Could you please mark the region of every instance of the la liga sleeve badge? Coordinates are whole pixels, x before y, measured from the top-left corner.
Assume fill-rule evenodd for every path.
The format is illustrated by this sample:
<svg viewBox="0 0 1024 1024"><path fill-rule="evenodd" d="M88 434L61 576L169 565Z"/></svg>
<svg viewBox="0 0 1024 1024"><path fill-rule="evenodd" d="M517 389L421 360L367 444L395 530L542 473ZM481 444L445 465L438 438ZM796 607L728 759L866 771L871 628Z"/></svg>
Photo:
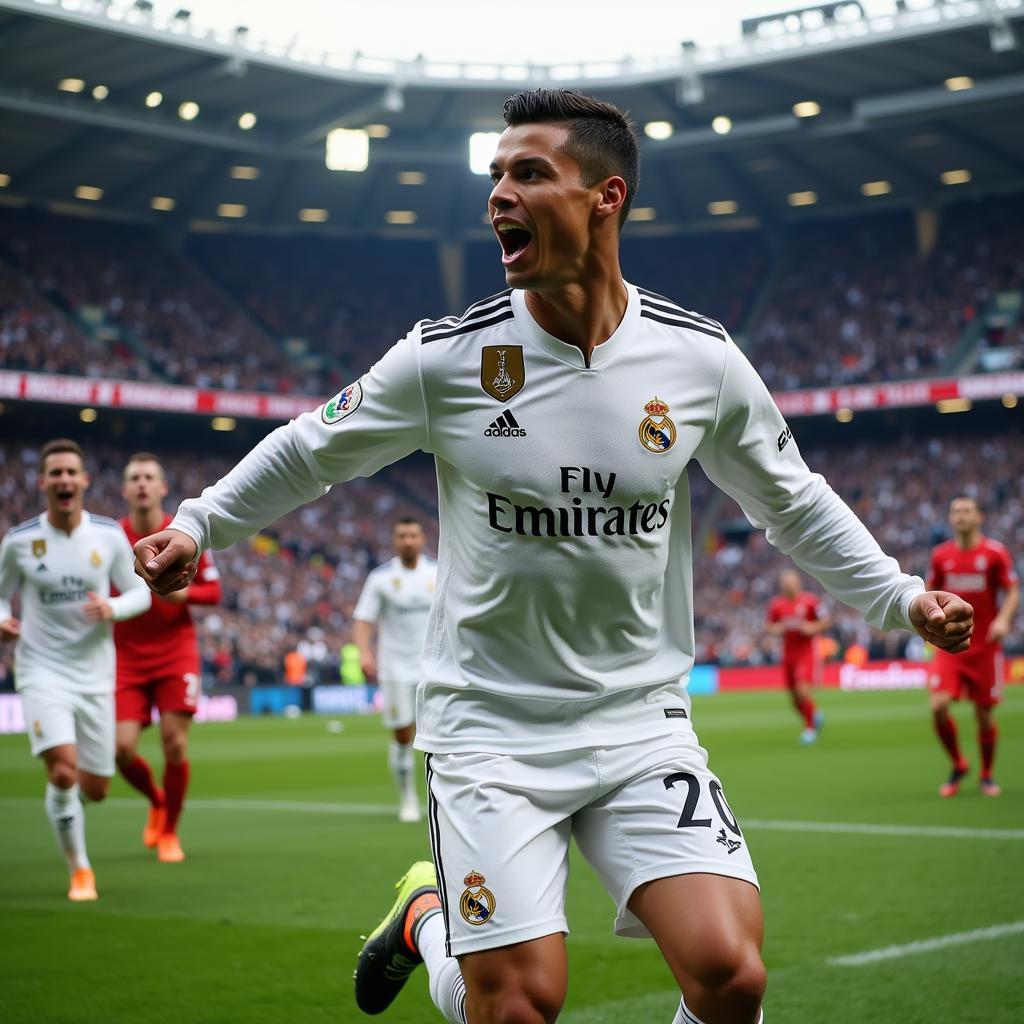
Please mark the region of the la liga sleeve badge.
<svg viewBox="0 0 1024 1024"><path fill-rule="evenodd" d="M334 425L351 415L361 404L363 394L360 382L357 381L343 389L339 394L324 404L321 410L322 421L327 425Z"/></svg>

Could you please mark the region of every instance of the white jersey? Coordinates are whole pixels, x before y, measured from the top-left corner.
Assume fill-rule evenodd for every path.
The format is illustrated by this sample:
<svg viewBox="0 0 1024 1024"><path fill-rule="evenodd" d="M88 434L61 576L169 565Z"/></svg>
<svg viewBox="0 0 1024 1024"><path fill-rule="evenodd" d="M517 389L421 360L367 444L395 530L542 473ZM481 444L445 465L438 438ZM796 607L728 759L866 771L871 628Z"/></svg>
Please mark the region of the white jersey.
<svg viewBox="0 0 1024 1024"><path fill-rule="evenodd" d="M435 562L421 555L414 568L406 568L398 556L370 571L353 613L353 619L377 624L378 659L378 678L388 684L416 684L422 676L422 656L436 582L437 567Z"/></svg>
<svg viewBox="0 0 1024 1024"><path fill-rule="evenodd" d="M908 605L924 589L920 579L903 574L826 482L808 469L786 424L762 381L720 324L630 285L625 315L613 335L595 349L588 366L580 350L546 333L529 313L523 291L506 291L476 304L461 318L419 323L362 378L321 407L274 431L220 481L180 507L172 526L193 537L201 548L233 544L338 482L369 474L419 448L435 455L438 475L441 530L437 596L430 622L417 710L418 746L429 751L539 752L622 743L664 734L689 710L682 686L695 662L690 504L685 466L694 457L780 550L878 628L909 628Z"/></svg>
<svg viewBox="0 0 1024 1024"><path fill-rule="evenodd" d="M151 604L151 593L134 571L134 555L118 521L83 511L80 525L69 534L55 528L44 513L9 530L0 543L0 620L11 616L10 596L17 590L21 592L21 634L15 649L16 687L38 686L84 694L112 693L115 680L115 651L110 622L87 620L83 608L90 592L109 600L117 622L144 613ZM111 581L121 593L110 599Z"/></svg>

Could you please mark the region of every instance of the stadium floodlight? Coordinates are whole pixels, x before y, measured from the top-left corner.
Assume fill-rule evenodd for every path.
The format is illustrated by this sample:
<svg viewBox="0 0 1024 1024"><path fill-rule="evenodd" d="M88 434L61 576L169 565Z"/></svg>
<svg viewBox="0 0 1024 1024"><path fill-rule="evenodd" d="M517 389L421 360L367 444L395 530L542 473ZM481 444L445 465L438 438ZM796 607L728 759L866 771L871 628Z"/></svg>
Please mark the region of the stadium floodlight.
<svg viewBox="0 0 1024 1024"><path fill-rule="evenodd" d="M85 87L85 82L77 78L64 78L59 81L57 86L58 90L70 93L80 93L84 91Z"/></svg>
<svg viewBox="0 0 1024 1024"><path fill-rule="evenodd" d="M147 94L144 102L146 107L152 109L158 107L162 103L164 98L162 93L154 90Z"/></svg>
<svg viewBox="0 0 1024 1024"><path fill-rule="evenodd" d="M178 114L181 119L188 121L194 120L198 115L200 111L199 104L193 101L183 101L178 108Z"/></svg>
<svg viewBox="0 0 1024 1024"><path fill-rule="evenodd" d="M79 199L93 201L99 201L103 196L104 192L102 188L94 186L80 185L74 189L74 196Z"/></svg>
<svg viewBox="0 0 1024 1024"><path fill-rule="evenodd" d="M808 118L818 116L821 112L821 107L816 101L810 100L805 100L794 104L792 109L794 114L800 118Z"/></svg>
<svg viewBox="0 0 1024 1024"><path fill-rule="evenodd" d="M95 100L100 101L105 100L109 94L109 90L107 86L98 83L92 90L92 95Z"/></svg>
<svg viewBox="0 0 1024 1024"><path fill-rule="evenodd" d="M937 412L945 414L966 412L971 410L973 404L971 399L960 397L939 400L936 404Z"/></svg>
<svg viewBox="0 0 1024 1024"><path fill-rule="evenodd" d="M369 136L365 130L359 129L336 128L329 131L326 138L325 157L326 168L333 171L362 172L366 171L369 161Z"/></svg>
<svg viewBox="0 0 1024 1024"><path fill-rule="evenodd" d="M477 132L470 135L469 140L469 166L472 173L482 175L490 174L490 165L493 159L500 137L500 133L490 132Z"/></svg>
<svg viewBox="0 0 1024 1024"><path fill-rule="evenodd" d="M151 199L150 205L152 209L167 212L172 211L175 207L176 203L173 198L164 196L156 196Z"/></svg>
<svg viewBox="0 0 1024 1024"><path fill-rule="evenodd" d="M971 89L975 85L973 80L970 76L964 75L959 76L955 76L945 79L944 84L946 89L950 91L962 91Z"/></svg>
<svg viewBox="0 0 1024 1024"><path fill-rule="evenodd" d="M872 197L886 195L892 193L892 184L886 180L878 180L863 183L860 188L862 193L865 197Z"/></svg>
<svg viewBox="0 0 1024 1024"><path fill-rule="evenodd" d="M322 208L304 208L299 210L298 215L298 220L309 223L319 223L326 222L329 218L329 211Z"/></svg>
<svg viewBox="0 0 1024 1024"><path fill-rule="evenodd" d="M83 407L79 413L79 418L82 423L90 423L95 422L98 417L98 413L96 409L91 407Z"/></svg>
<svg viewBox="0 0 1024 1024"><path fill-rule="evenodd" d="M366 126L365 130L368 136L375 139L386 138L390 135L390 127L385 124L371 124Z"/></svg>
<svg viewBox="0 0 1024 1024"><path fill-rule="evenodd" d="M257 116L251 112L243 112L238 119L238 124L239 128L245 131L251 130L257 124Z"/></svg>
<svg viewBox="0 0 1024 1024"><path fill-rule="evenodd" d="M410 186L421 186L425 184L426 180L426 176L424 172L418 171L403 171L398 173L397 180L399 184Z"/></svg>
<svg viewBox="0 0 1024 1024"><path fill-rule="evenodd" d="M385 219L388 224L397 225L411 225L416 223L418 217L416 211L406 210L390 210L386 212Z"/></svg>
<svg viewBox="0 0 1024 1024"><path fill-rule="evenodd" d="M222 416L212 417L210 424L211 428L215 431L225 432L229 432L236 429L237 423L233 417Z"/></svg>
<svg viewBox="0 0 1024 1024"><path fill-rule="evenodd" d="M818 197L816 192L812 190L807 190L790 193L787 198L788 204L795 207L800 206L813 205L818 202Z"/></svg>
<svg viewBox="0 0 1024 1024"><path fill-rule="evenodd" d="M739 207L737 202L733 200L723 200L719 201L714 201L709 203L707 208L709 213L714 216L729 215L734 214L738 211Z"/></svg>
<svg viewBox="0 0 1024 1024"><path fill-rule="evenodd" d="M1007 393L1002 397L1001 401L1004 407L1008 409L1016 408L1018 404L1018 396L1011 393Z"/></svg>
<svg viewBox="0 0 1024 1024"><path fill-rule="evenodd" d="M835 415L836 420L841 423L848 423L852 421L854 417L854 413L853 410L847 407L841 407L836 410Z"/></svg>
<svg viewBox="0 0 1024 1024"><path fill-rule="evenodd" d="M733 126L733 121L727 116L721 115L715 117L711 123L712 130L717 134L723 135L729 133Z"/></svg>
<svg viewBox="0 0 1024 1024"><path fill-rule="evenodd" d="M956 185L968 183L972 180L972 175L969 169L955 169L942 172L941 177L942 183L948 185Z"/></svg>
<svg viewBox="0 0 1024 1024"><path fill-rule="evenodd" d="M655 207L635 207L630 210L627 218L629 221L646 222L656 220L657 212Z"/></svg>
<svg viewBox="0 0 1024 1024"><path fill-rule="evenodd" d="M10 183L11 179L9 175L5 173L0 173L0 188L7 187Z"/></svg>
<svg viewBox="0 0 1024 1024"><path fill-rule="evenodd" d="M230 168L230 175L233 179L242 180L257 180L260 176L260 169L254 166L240 165L235 165Z"/></svg>
<svg viewBox="0 0 1024 1024"><path fill-rule="evenodd" d="M245 204L221 203L216 208L217 215L223 218L232 218L236 219L245 217L247 213L247 208Z"/></svg>
<svg viewBox="0 0 1024 1024"><path fill-rule="evenodd" d="M669 121L649 121L644 126L644 132L649 138L659 141L665 140L671 137L674 132L674 127Z"/></svg>

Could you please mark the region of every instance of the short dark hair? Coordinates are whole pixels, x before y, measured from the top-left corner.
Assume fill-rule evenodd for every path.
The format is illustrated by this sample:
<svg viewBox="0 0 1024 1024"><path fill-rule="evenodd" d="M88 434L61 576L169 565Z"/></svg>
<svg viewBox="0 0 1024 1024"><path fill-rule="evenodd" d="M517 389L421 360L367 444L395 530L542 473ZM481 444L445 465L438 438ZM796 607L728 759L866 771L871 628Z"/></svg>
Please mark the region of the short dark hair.
<svg viewBox="0 0 1024 1024"><path fill-rule="evenodd" d="M415 525L423 529L423 524L421 520L416 517L409 515L405 515L396 519L394 523L394 528L398 528L400 526Z"/></svg>
<svg viewBox="0 0 1024 1024"><path fill-rule="evenodd" d="M983 513L984 511L983 505L977 496L963 492L954 495L950 500L950 507L955 502L964 500L973 502L978 510L978 511Z"/></svg>
<svg viewBox="0 0 1024 1024"><path fill-rule="evenodd" d="M125 475L127 472L127 467L134 463L147 462L153 462L158 466L162 476L164 473L164 469L158 456L152 452L146 451L138 451L130 455L125 465Z"/></svg>
<svg viewBox="0 0 1024 1024"><path fill-rule="evenodd" d="M69 453L77 455L84 465L84 454L82 448L76 441L66 438L57 438L46 443L43 447L40 454L40 468L45 467L46 460L49 456L54 454Z"/></svg>
<svg viewBox="0 0 1024 1024"><path fill-rule="evenodd" d="M622 177L626 184L626 197L620 212L620 226L624 224L639 185L639 149L633 123L628 115L612 104L575 90L538 88L517 93L506 100L503 107L503 117L508 126L536 123L566 123L570 129L564 151L581 166L584 186L590 187L605 178L615 175Z"/></svg>

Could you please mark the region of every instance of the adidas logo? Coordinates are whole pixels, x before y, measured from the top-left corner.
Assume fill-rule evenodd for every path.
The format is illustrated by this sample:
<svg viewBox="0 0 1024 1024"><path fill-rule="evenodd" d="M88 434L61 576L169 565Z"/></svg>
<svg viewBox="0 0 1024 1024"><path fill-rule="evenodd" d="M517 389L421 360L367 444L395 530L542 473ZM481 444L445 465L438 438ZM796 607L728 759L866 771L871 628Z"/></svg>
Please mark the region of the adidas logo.
<svg viewBox="0 0 1024 1024"><path fill-rule="evenodd" d="M526 436L526 430L520 427L511 410L508 410L493 421L488 428L484 431L484 435L490 437L519 437Z"/></svg>

